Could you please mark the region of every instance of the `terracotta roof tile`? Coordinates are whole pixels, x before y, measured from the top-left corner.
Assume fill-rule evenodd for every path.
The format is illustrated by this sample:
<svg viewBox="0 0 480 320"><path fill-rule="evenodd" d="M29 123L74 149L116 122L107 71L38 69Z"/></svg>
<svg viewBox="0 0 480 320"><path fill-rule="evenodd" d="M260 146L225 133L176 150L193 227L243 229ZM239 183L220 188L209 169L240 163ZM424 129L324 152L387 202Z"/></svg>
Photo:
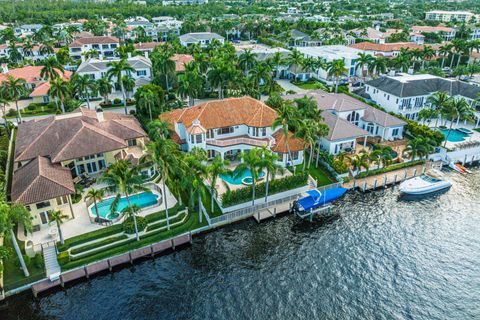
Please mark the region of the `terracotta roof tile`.
<svg viewBox="0 0 480 320"><path fill-rule="evenodd" d="M55 198L58 197L73 194L75 190L71 174L69 169L63 167L59 164L52 164L48 158L38 156L27 164L21 167L13 174L12 191L11 195L12 201L26 205Z"/></svg>
<svg viewBox="0 0 480 320"><path fill-rule="evenodd" d="M176 54L172 56L171 60L175 62L176 68L176 72L184 72L185 70L185 64L194 61L194 60L193 56L186 54Z"/></svg>
<svg viewBox="0 0 480 320"><path fill-rule="evenodd" d="M273 147L272 146L272 151L280 153L287 153L288 151L286 144L285 134L284 134L283 130L279 130L273 134L274 140L275 138L275 143ZM302 151L304 146L303 143L304 143L302 139L294 137L293 133L292 132L288 132L288 142L291 153L292 152Z"/></svg>
<svg viewBox="0 0 480 320"><path fill-rule="evenodd" d="M423 49L425 45L419 45L412 42L406 42L390 43L380 44L368 42L363 42L359 43L353 44L349 47L365 51L372 51L389 52L398 51L402 48L413 50L414 49Z"/></svg>
<svg viewBox="0 0 480 320"><path fill-rule="evenodd" d="M223 127L239 125L246 125L254 127L270 127L277 117L277 112L261 101L248 97L242 97L240 98L230 98L222 100L214 100L191 107L175 110L162 114L159 118L169 121L172 125L175 123L181 123L187 128L191 126L194 120L198 119L203 127L208 130Z"/></svg>
<svg viewBox="0 0 480 320"><path fill-rule="evenodd" d="M109 36L94 36L92 37L84 37L75 39L69 46L71 48L78 47L82 47L83 45L94 44L106 44L117 43L117 45L120 41L117 37Z"/></svg>

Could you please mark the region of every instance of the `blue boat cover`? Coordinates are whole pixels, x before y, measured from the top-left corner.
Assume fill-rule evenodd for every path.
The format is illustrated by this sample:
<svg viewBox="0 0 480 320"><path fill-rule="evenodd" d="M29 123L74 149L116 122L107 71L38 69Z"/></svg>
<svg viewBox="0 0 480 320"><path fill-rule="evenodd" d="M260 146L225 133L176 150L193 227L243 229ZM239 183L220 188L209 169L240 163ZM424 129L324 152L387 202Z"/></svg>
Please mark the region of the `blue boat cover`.
<svg viewBox="0 0 480 320"><path fill-rule="evenodd" d="M298 200L297 203L306 211L320 207L334 201L342 196L346 193L347 189L339 187L341 188L334 188L330 189L320 192L316 189L307 191L308 196L305 197Z"/></svg>

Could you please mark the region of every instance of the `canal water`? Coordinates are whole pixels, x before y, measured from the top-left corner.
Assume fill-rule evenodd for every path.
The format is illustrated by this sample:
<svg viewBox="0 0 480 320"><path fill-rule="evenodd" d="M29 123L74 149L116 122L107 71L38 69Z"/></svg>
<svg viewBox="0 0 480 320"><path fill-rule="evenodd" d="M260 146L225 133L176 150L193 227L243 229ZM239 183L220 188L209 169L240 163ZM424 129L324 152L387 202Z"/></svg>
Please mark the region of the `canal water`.
<svg viewBox="0 0 480 320"><path fill-rule="evenodd" d="M447 174L455 184L447 193L417 201L407 201L399 197L398 191L393 189L378 191L366 194L350 193L336 205L336 212L332 217L311 223L298 221L292 214L259 224L252 221L238 223L196 238L192 246L171 254L160 257L47 294L35 299L29 294L18 296L8 300L8 306L0 310L1 320L18 319L236 319L480 319L480 170L471 175Z"/></svg>

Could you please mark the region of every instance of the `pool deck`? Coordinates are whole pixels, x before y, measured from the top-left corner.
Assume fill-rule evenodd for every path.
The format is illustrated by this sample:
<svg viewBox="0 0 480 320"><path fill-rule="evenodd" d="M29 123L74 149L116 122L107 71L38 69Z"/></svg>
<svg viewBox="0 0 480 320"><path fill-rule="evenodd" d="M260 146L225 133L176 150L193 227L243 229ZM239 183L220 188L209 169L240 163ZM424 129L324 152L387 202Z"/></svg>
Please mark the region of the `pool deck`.
<svg viewBox="0 0 480 320"><path fill-rule="evenodd" d="M465 139L465 140L458 142L447 141L446 146L447 149L453 150L457 148L460 144L467 142L471 142L476 141L480 142L480 134L479 132L474 130L475 126L471 124L463 122L462 121L457 124L454 120L453 126L452 124L452 129L462 128L466 128L472 131L473 133L468 135ZM443 121L439 121L438 126L445 126L447 129L451 127L450 126L451 122L442 120ZM435 121L433 121L428 125L432 128L435 128Z"/></svg>
<svg viewBox="0 0 480 320"><path fill-rule="evenodd" d="M80 202L72 205L75 218L66 221L61 225L61 229L65 240L66 239L86 233L105 228L105 226L90 222L88 210L85 203L82 199ZM17 236L19 240L24 241L30 240L32 241L36 251L40 250L39 245L53 240L49 232L49 230L56 227L53 225L42 225L39 231L33 232L25 236L23 226L20 225L18 229ZM159 211L164 210L164 205L162 200L161 204L146 208L141 210L139 214L141 216L145 216ZM174 207L177 203L176 199L167 187L167 200L168 208ZM122 218L113 224L118 224L123 222ZM161 188L161 183L158 184Z"/></svg>

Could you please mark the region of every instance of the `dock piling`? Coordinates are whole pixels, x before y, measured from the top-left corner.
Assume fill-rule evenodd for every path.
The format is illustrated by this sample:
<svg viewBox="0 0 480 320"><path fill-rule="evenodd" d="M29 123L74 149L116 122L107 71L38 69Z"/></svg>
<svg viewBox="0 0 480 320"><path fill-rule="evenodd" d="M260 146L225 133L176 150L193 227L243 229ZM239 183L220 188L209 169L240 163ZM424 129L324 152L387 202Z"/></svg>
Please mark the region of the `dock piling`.
<svg viewBox="0 0 480 320"><path fill-rule="evenodd" d="M373 190L377 189L376 188L377 183L377 179L375 177L374 181Z"/></svg>
<svg viewBox="0 0 480 320"><path fill-rule="evenodd" d="M397 174L395 174L394 177L393 185L397 184L396 183L397 178Z"/></svg>

